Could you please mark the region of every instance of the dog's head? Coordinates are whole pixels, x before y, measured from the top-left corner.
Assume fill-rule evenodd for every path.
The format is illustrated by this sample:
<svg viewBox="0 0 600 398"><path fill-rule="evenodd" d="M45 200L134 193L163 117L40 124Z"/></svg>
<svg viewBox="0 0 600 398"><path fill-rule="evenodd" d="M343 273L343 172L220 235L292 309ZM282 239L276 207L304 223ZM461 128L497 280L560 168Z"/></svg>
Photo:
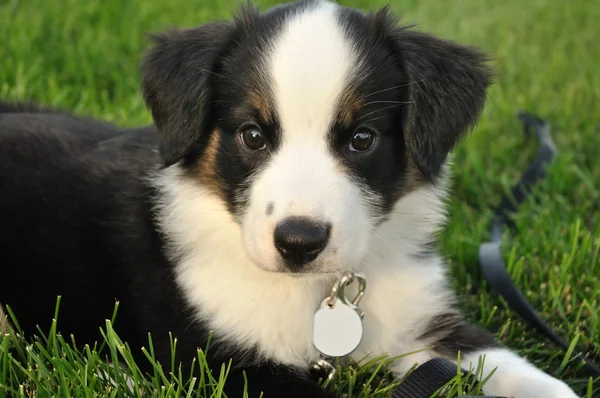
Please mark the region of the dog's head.
<svg viewBox="0 0 600 398"><path fill-rule="evenodd" d="M154 37L154 45L143 64L143 93L159 132L160 152L165 167L175 165L221 200L239 225L246 253L257 266L273 271L299 273L320 273L355 267L364 260L374 234L398 212L412 211L397 208L402 199L426 186L434 186L443 176L447 155L478 118L484 104L490 75L483 55L476 50L397 26L387 8L369 15L325 1L307 0L280 6L260 15L252 6L243 8L233 22L214 22L190 30L174 30ZM398 222L393 228L411 228Z"/></svg>

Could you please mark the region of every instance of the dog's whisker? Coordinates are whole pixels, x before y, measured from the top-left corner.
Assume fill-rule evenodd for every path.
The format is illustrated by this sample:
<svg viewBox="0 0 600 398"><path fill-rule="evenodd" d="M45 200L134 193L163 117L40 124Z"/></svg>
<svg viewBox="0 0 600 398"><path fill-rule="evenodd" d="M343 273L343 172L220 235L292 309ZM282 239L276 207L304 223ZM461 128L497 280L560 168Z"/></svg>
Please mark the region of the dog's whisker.
<svg viewBox="0 0 600 398"><path fill-rule="evenodd" d="M245 91L249 89L246 87L234 80L226 76L204 68L200 68L197 70L207 73L211 74L220 78L222 78L234 84Z"/></svg>
<svg viewBox="0 0 600 398"><path fill-rule="evenodd" d="M379 116L379 117L372 118L367 120L364 120L363 123L368 124L372 123L383 118L383 116Z"/></svg>
<svg viewBox="0 0 600 398"><path fill-rule="evenodd" d="M363 105L365 107L369 105L381 103L394 104L402 105L407 104L411 104L415 102L413 101L396 101L388 100L390 101L383 100L379 100L381 101L372 101L367 103Z"/></svg>
<svg viewBox="0 0 600 398"><path fill-rule="evenodd" d="M394 104L392 105L378 109L375 110L362 115L358 118L357 117L357 121L359 121L373 114L387 110L403 104Z"/></svg>
<svg viewBox="0 0 600 398"><path fill-rule="evenodd" d="M426 79L421 79L415 81L409 82L404 84L391 87L373 92L361 98L365 99L377 94L393 90L398 89L405 87L422 82Z"/></svg>

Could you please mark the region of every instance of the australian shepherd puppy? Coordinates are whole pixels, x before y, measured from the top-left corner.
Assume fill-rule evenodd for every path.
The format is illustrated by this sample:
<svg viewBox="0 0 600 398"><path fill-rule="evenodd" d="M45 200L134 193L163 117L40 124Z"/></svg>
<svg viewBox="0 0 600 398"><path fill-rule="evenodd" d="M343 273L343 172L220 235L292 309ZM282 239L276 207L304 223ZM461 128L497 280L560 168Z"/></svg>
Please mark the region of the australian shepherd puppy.
<svg viewBox="0 0 600 398"><path fill-rule="evenodd" d="M455 361L459 351L464 368L485 356L484 376L496 370L483 389L487 394L528 398L575 398L571 389L497 343L490 335L462 320L449 285L445 265L435 246L437 231L443 226L449 152L475 123L483 107L491 75L484 56L479 51L398 26L387 8L368 15L325 0L308 0L282 5L260 15L254 7L244 7L232 22L212 22L199 27L156 35L142 66L142 92L154 122L151 126L125 130L102 122L26 105L4 104L0 110L0 302L13 308L23 330L30 334L52 318L57 294L62 296L58 328L81 343L99 340L98 328L111 316L116 299L120 304L115 328L144 363L142 351L150 331L159 362L170 363L170 331L178 340L176 359L187 367L213 331L207 359L214 368L234 358L226 389L229 396L241 396L246 371L250 397L330 397L307 373L319 354L312 342L313 316L339 276L345 269L363 272L369 287L360 307L365 311L363 340L351 356L356 359L420 351L396 361L392 369L400 377L415 365L441 355Z"/></svg>

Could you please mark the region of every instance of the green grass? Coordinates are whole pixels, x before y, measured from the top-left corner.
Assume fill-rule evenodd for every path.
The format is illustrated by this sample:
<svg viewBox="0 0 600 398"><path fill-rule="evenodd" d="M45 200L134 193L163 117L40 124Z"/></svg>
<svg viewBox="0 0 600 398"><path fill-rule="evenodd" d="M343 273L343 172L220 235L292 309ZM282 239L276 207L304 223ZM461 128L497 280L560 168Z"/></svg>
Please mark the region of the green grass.
<svg viewBox="0 0 600 398"><path fill-rule="evenodd" d="M473 134L456 150L451 220L443 235L444 251L451 265L454 284L471 319L487 327L502 341L550 373L567 381L578 392L589 397L600 396L600 380L590 380L579 364L540 336L508 309L504 302L490 293L477 268L477 247L486 238L492 209L530 161L536 145L525 140L514 113L523 108L549 120L553 126L553 136L562 154L551 167L549 177L536 190L539 201L528 201L515 219L518 232L506 241L505 257L514 280L547 321L578 348L600 356L600 213L597 207L600 201L600 79L598 42L600 2L593 0L560 1L548 0L517 0L391 1L392 7L403 14L405 23L415 23L426 31L483 48L493 57L497 76L482 118ZM160 30L169 25L193 26L215 18L227 18L238 3L231 0L104 0L0 0L0 99L31 99L106 119L127 127L151 121L139 92L138 62L146 43L143 32ZM9 390L16 394L46 396L120 396L126 392L119 381L116 387L96 376L94 368L103 368L118 380L118 373L92 348L78 353L71 348L69 337L50 334L50 338L27 343L13 337L0 340L0 397ZM220 374L210 374L204 370L201 352L198 361L202 373L191 388L183 381L157 370L153 378L143 378L108 324L106 331L110 355L130 365L127 371L148 396L185 396L198 392L207 397L220 395L226 369ZM387 396L390 387L382 376L371 377L378 363L343 370L331 387L342 395L361 390L362 397L376 391L378 396ZM344 4L366 8L387 4L388 0L345 0ZM455 393L466 381L462 377L453 384ZM275 1L261 1L263 10ZM6 353L9 347L15 350L11 357ZM26 367L12 359L22 358Z"/></svg>

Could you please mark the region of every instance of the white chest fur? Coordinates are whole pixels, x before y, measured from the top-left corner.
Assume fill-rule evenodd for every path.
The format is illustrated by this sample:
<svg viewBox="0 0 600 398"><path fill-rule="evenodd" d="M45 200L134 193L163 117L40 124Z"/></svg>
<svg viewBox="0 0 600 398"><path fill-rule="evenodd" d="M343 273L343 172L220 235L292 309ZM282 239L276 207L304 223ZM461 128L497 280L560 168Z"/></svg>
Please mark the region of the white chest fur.
<svg viewBox="0 0 600 398"><path fill-rule="evenodd" d="M239 262L219 263L198 263L199 258L193 255L178 266L178 281L187 293L187 299L198 309L197 315L214 330L216 339L223 338L237 343L244 347L256 347L263 356L293 365L304 367L312 360L317 358L318 354L312 345L312 316L326 293L326 282L270 274L258 269L252 270L253 264L239 267Z"/></svg>
<svg viewBox="0 0 600 398"><path fill-rule="evenodd" d="M232 252L230 257L211 261L206 254L190 255L177 266L178 282L185 292L189 301L197 310L198 316L214 330L216 338L223 338L246 347L256 347L263 356L288 364L305 368L319 356L312 342L313 318L323 299L328 295L335 277L317 279L274 274L258 269L253 264L241 263ZM416 346L416 339L429 318L427 314L435 313L448 304L444 298L431 293L439 288L442 276L435 264L421 264L421 267L400 267L383 275L367 274L369 286L360 306L365 311L363 340L353 356L358 360L371 355L400 355L423 348Z"/></svg>
<svg viewBox="0 0 600 398"><path fill-rule="evenodd" d="M155 180L161 191L158 221L169 238L170 255L176 264L177 281L184 292L188 303L196 309L197 316L213 330L216 339L226 339L243 347L256 348L261 355L287 364L306 367L319 356L312 342L313 318L322 301L328 295L337 275L317 277L294 277L262 270L249 261L241 245L241 231L220 200L191 181L181 178L175 167L163 171ZM403 231L392 234L379 231L387 237L373 243L373 255L364 261L368 287L360 306L365 311L363 340L353 355L358 360L371 355L400 355L424 348L416 345L416 338L432 314L436 314L449 305L441 261L436 256L422 261L405 254L409 250L404 244L414 242L402 235L416 237L414 226L405 218ZM392 246L387 239L394 239L396 243Z"/></svg>
<svg viewBox="0 0 600 398"><path fill-rule="evenodd" d="M240 229L220 200L194 182L182 177L176 166L159 172L151 181L161 192L157 205L159 225L169 238L169 253L176 266L177 281L190 305L196 309L197 317L208 324L218 338L226 339L243 347L255 348L261 356L287 364L305 368L319 356L312 342L313 317L321 302L329 294L336 277L292 277L261 270L249 261L241 244ZM394 364L392 369L401 376L415 364L430 359L433 354L418 338L432 317L445 311L452 303L453 297L446 285L442 261L434 255L422 260L411 256L439 225L443 217L438 189L422 189L403 198L388 223L374 234L378 237L371 242L370 255L362 262L368 286L360 305L364 312L364 334L360 345L352 355L355 360L382 355L397 356L417 352ZM475 366L481 353L487 355L485 376L497 366L495 376L484 388L485 394L529 398L545 396L554 398L577 397L566 384L544 373L506 349L491 349L469 354L463 359Z"/></svg>

